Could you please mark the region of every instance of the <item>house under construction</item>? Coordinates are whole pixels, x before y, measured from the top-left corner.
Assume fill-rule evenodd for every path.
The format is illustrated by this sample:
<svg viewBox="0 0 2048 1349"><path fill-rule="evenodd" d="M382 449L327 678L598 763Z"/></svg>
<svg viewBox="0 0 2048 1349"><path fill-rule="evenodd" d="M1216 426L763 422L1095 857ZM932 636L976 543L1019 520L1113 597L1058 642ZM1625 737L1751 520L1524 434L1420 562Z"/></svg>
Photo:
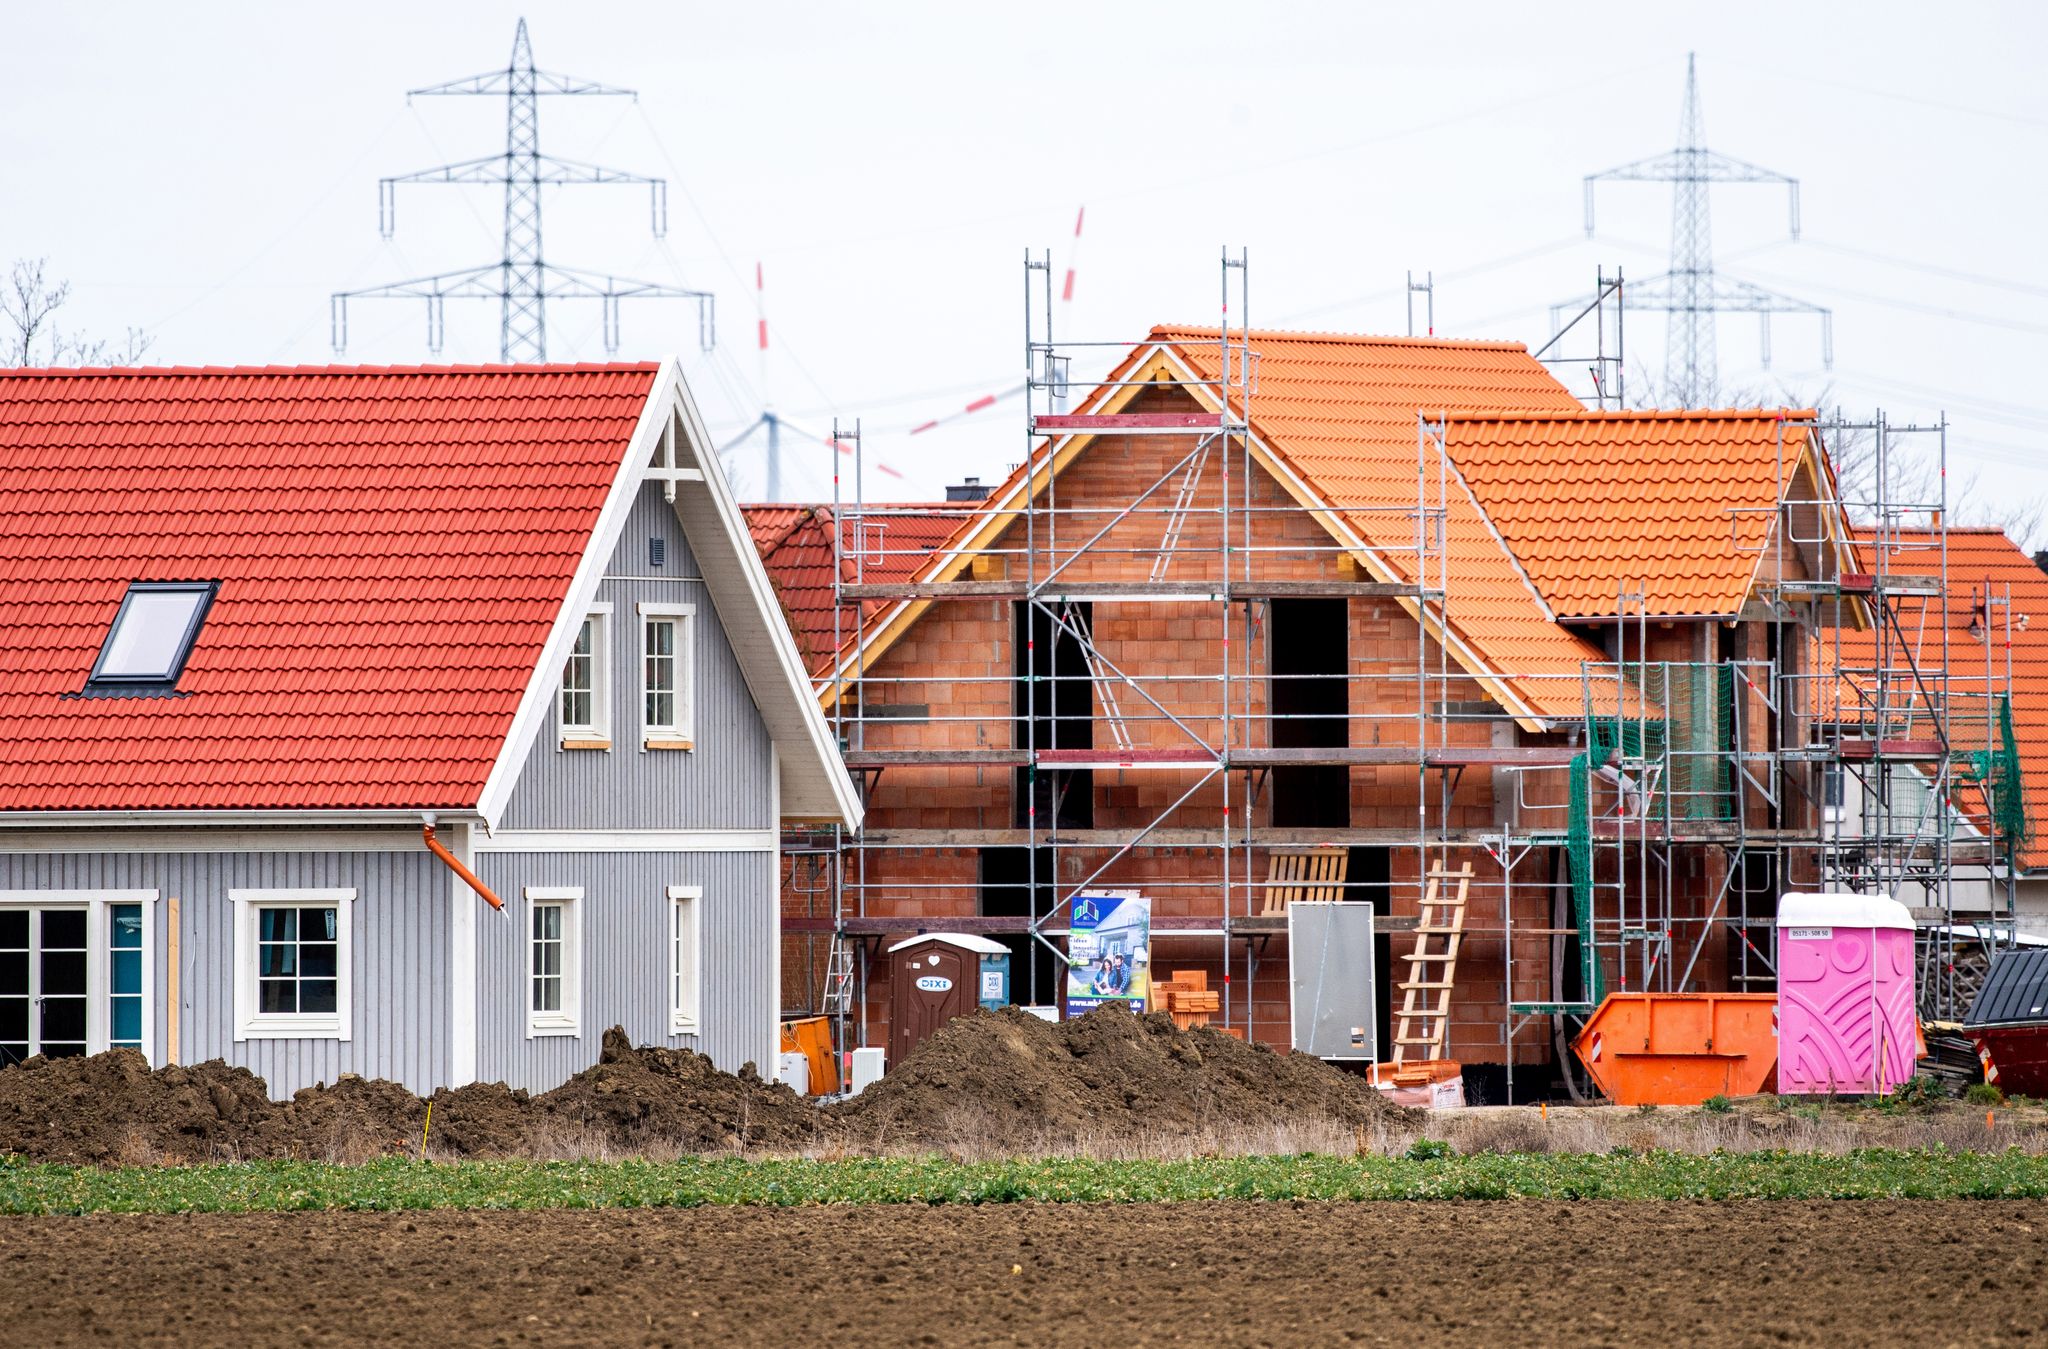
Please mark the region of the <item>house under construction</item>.
<svg viewBox="0 0 2048 1349"><path fill-rule="evenodd" d="M1966 625L1940 501L1885 500L1884 454L1914 436L1942 454L1943 428L1828 425L1806 410L1590 412L1519 344L1160 326L1133 346L1054 341L1047 303L1025 321L1030 367L1022 463L989 493L942 503L753 508L751 523L866 801L860 830L813 834L785 869L785 1000L843 1017L845 1046L887 1042L887 941L932 929L991 935L1012 947L1015 1002L1055 1003L1075 893L1134 890L1152 898L1152 966L1206 972L1225 1028L1274 1045L1289 1043L1288 904L1337 897L1373 905L1379 1056L1457 1058L1480 1099L1547 1089L1575 1028L1609 990L1770 990L1778 896L1818 888L1882 891L1922 919L1923 1013L1958 1016L1963 955L2014 938L2025 838L2012 716L2011 597L1984 588ZM1844 500L1827 449L1852 435L1878 447L1873 499ZM1225 260L1226 314L1244 324L1241 262Z"/></svg>

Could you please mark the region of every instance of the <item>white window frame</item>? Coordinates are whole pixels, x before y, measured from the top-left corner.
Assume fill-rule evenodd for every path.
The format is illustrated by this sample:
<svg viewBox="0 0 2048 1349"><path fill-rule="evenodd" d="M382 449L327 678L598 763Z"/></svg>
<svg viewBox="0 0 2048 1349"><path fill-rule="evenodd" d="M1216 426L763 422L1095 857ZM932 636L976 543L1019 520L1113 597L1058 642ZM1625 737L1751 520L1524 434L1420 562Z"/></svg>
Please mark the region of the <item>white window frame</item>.
<svg viewBox="0 0 2048 1349"><path fill-rule="evenodd" d="M701 988L703 971L700 906L703 892L700 885L670 885L668 889L668 923L667 998L669 1009L669 1026L671 1035L694 1035L700 1032Z"/></svg>
<svg viewBox="0 0 2048 1349"><path fill-rule="evenodd" d="M154 964L157 953L154 914L159 891L152 889L112 890L0 890L0 908L84 908L87 912L87 1054L97 1054L108 1050L110 1038L110 997L112 966L110 906L140 904L142 911L142 1052L152 1066L161 1066L154 1046L157 1020Z"/></svg>
<svg viewBox="0 0 2048 1349"><path fill-rule="evenodd" d="M525 905L521 991L526 1019L526 1038L580 1035L583 888L531 886L523 890ZM532 1005L535 909L553 904L563 908L562 937L562 994L560 1011L536 1011Z"/></svg>
<svg viewBox="0 0 2048 1349"><path fill-rule="evenodd" d="M696 606L692 604L642 602L636 605L637 619L635 645L637 670L636 683L642 750L694 750L694 638ZM673 725L657 726L647 720L647 627L650 619L673 619L678 629L675 654L675 716Z"/></svg>
<svg viewBox="0 0 2048 1349"><path fill-rule="evenodd" d="M614 606L607 601L589 605L585 618L592 625L591 678L591 722L587 725L572 725L562 720L562 684L558 673L555 683L554 708L561 749L610 749L612 740L612 683L611 618Z"/></svg>
<svg viewBox="0 0 2048 1349"><path fill-rule="evenodd" d="M287 889L232 889L228 892L234 915L234 1041L270 1039L326 1039L344 1041L352 1040L353 910L357 891L352 888L295 888ZM268 907L326 907L336 908L337 943L336 1010L332 1013L260 1013L258 981L259 938L258 910Z"/></svg>

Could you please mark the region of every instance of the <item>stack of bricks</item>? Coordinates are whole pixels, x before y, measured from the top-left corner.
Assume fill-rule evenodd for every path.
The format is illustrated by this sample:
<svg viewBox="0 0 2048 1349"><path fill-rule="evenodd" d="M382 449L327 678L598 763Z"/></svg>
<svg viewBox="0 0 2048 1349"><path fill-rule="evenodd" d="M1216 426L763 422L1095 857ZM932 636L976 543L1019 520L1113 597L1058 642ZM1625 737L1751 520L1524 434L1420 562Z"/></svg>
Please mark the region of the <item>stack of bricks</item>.
<svg viewBox="0 0 2048 1349"><path fill-rule="evenodd" d="M1155 981L1152 987L1155 1008L1169 1012L1177 1028L1183 1030L1208 1025L1211 1014L1220 1011L1220 994L1209 990L1206 970L1177 970L1172 971L1172 980L1163 983Z"/></svg>

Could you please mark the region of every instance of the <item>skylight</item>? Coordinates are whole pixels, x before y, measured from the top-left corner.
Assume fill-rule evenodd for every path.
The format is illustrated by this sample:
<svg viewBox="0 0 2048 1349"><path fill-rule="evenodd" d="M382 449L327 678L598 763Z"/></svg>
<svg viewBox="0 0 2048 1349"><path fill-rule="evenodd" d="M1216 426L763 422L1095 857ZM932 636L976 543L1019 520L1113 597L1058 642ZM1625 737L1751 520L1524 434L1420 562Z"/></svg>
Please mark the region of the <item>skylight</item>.
<svg viewBox="0 0 2048 1349"><path fill-rule="evenodd" d="M88 683L101 686L170 685L179 677L212 599L216 585L209 582L140 582L132 583L112 624Z"/></svg>

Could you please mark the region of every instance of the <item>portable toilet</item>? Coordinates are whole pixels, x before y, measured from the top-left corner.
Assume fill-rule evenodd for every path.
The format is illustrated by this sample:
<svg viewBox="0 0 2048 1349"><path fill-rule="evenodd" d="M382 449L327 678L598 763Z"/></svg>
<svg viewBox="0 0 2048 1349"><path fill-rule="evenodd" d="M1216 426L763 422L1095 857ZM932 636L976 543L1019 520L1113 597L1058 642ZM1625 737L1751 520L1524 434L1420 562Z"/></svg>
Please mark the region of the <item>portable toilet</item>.
<svg viewBox="0 0 2048 1349"><path fill-rule="evenodd" d="M1006 946L996 943L999 949L995 952L984 951L981 956L978 986L978 1004L985 1010L994 1011L1011 1004L1011 973L1013 954Z"/></svg>
<svg viewBox="0 0 2048 1349"><path fill-rule="evenodd" d="M982 974L988 963L1001 958L1006 973L1009 948L984 936L950 932L935 932L909 938L888 947L887 954L891 978L889 1064L900 1065L906 1056L947 1021L975 1010L983 1002Z"/></svg>
<svg viewBox="0 0 2048 1349"><path fill-rule="evenodd" d="M1883 896L1844 894L1785 894L1778 911L1779 1058L1778 1089L1781 1094L1888 1094L1913 1075L1917 1044L1913 920L1904 905Z"/></svg>

